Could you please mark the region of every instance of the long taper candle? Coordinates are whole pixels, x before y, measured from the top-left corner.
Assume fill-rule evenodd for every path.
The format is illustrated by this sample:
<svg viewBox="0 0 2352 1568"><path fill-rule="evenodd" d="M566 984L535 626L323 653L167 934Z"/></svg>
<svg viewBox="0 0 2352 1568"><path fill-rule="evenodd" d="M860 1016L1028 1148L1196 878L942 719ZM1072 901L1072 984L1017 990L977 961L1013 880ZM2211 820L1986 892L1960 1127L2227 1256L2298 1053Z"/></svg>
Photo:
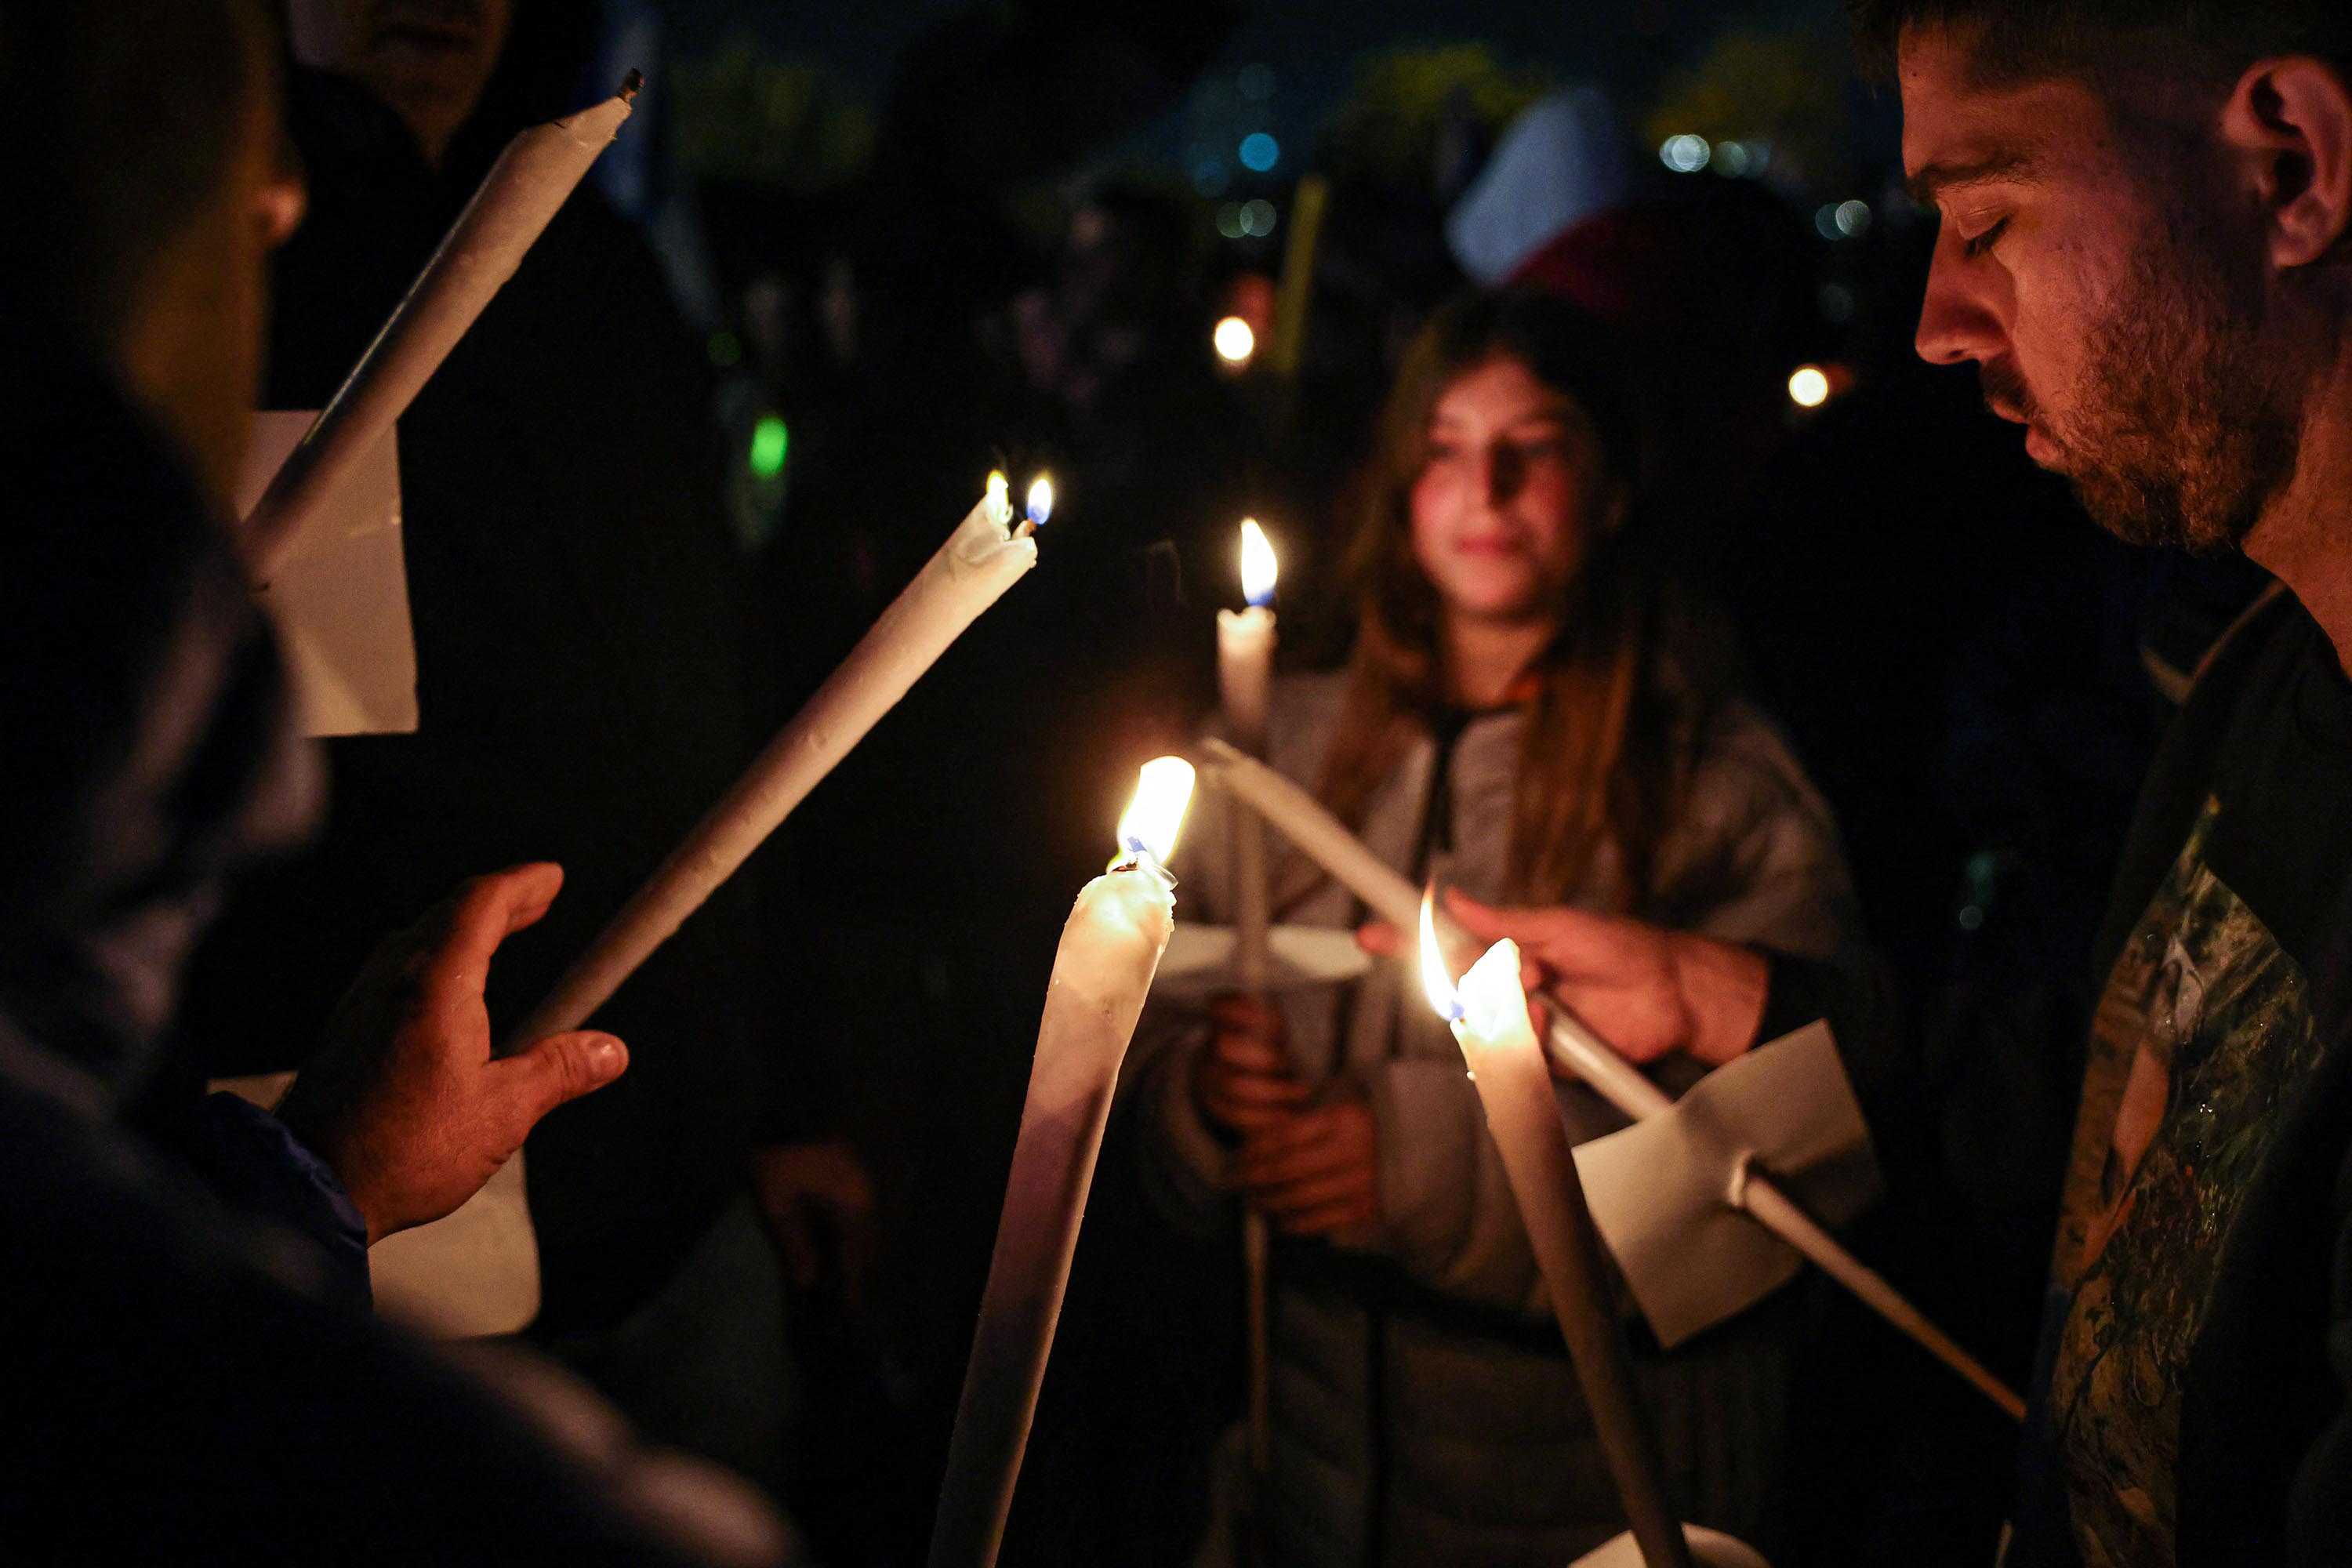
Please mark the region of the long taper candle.
<svg viewBox="0 0 2352 1568"><path fill-rule="evenodd" d="M1690 1559L1681 1526L1665 1501L1656 1438L1636 1400L1626 1348L1609 1302L1601 1247L1588 1210L1551 1080L1521 990L1519 950L1508 940L1495 945L1463 975L1458 995L1436 938L1431 899L1424 899L1420 923L1423 981L1433 1005L1448 1020L1464 1054L1634 1536L1648 1568L1688 1568Z"/></svg>
<svg viewBox="0 0 2352 1568"><path fill-rule="evenodd" d="M1246 518L1240 526L1240 570L1246 608L1219 611L1217 629L1221 704L1231 743L1255 758L1265 755L1276 621L1271 605L1279 563L1257 521ZM1268 1001L1270 977L1270 898L1264 822L1255 811L1236 812L1231 826L1235 971L1243 993L1262 1005ZM1269 1229L1264 1214L1247 1209L1243 1220L1247 1346L1249 1457L1253 1474L1262 1481L1271 1463L1269 1282Z"/></svg>
<svg viewBox="0 0 2352 1568"><path fill-rule="evenodd" d="M992 474L985 495L824 683L624 908L510 1038L519 1046L579 1027L742 863L894 705L959 636L1036 563L1036 546L1026 525L1015 533L1004 479ZM1043 522L1051 487L1042 479L1032 488L1029 523Z"/></svg>
<svg viewBox="0 0 2352 1568"><path fill-rule="evenodd" d="M642 79L633 70L616 96L569 116L526 130L509 142L360 362L278 470L241 526L248 568L265 587L276 563L301 529L390 428L507 280L626 120Z"/></svg>
<svg viewBox="0 0 2352 1568"><path fill-rule="evenodd" d="M1179 758L1162 758L1144 767L1136 796L1119 827L1120 858L1080 891L1055 955L985 1291L940 1497L929 1559L931 1568L985 1568L995 1562L1048 1357L1119 1068L1172 927L1172 881L1162 868L1192 795L1193 770Z"/></svg>

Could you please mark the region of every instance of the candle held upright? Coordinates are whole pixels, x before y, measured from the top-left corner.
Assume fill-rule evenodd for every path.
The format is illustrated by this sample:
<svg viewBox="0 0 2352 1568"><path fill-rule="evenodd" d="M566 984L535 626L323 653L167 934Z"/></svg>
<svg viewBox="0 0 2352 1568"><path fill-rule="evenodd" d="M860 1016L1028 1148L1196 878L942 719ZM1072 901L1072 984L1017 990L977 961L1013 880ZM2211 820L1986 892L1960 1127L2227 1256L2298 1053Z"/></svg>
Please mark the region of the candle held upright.
<svg viewBox="0 0 2352 1568"><path fill-rule="evenodd" d="M1469 1068L1639 1550L1649 1568L1689 1568L1691 1558L1682 1528L1665 1501L1656 1437L1637 1401L1625 1344L1610 1305L1600 1243L1586 1205L1548 1067L1531 1021L1521 984L1519 950L1507 939L1489 949L1465 974L1456 992L1434 929L1433 895L1423 898L1420 924L1423 979L1432 1005L1449 1022Z"/></svg>
<svg viewBox="0 0 2352 1568"><path fill-rule="evenodd" d="M1028 1089L928 1557L932 1568L987 1568L997 1556L1051 1347L1118 1074L1172 927L1173 881L1164 870L1193 789L1193 769L1180 758L1161 758L1143 767L1135 798L1118 826L1119 857L1082 890L1064 930L1050 978Z"/></svg>
<svg viewBox="0 0 2352 1568"><path fill-rule="evenodd" d="M1272 603L1279 564L1263 529L1254 518L1240 523L1239 567L1246 608L1220 611L1216 621L1222 713L1231 743L1255 759L1265 756L1276 624ZM1265 823L1254 811L1235 812L1231 832L1235 977L1243 993L1262 1005L1267 1002L1270 980L1270 897ZM1249 1458L1253 1476L1263 1481L1271 1462L1270 1347L1268 1307L1269 1230L1264 1215L1249 1210L1243 1220L1247 1346Z"/></svg>

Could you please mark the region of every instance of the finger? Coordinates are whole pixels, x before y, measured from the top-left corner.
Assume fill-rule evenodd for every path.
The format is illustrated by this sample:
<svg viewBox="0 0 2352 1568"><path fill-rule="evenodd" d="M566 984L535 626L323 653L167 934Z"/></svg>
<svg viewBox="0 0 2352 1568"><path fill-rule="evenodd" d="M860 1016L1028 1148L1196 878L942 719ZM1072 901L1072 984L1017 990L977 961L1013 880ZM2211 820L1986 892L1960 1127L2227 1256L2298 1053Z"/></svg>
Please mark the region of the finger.
<svg viewBox="0 0 2352 1568"><path fill-rule="evenodd" d="M1366 1164L1362 1146L1340 1140L1334 1139L1264 1153L1245 1152L1234 1164L1235 1184L1255 1192L1276 1189L1293 1184L1322 1178L1337 1173L1360 1173Z"/></svg>
<svg viewBox="0 0 2352 1568"><path fill-rule="evenodd" d="M1366 1196L1342 1201L1301 1213L1279 1216L1268 1215L1277 1228L1287 1235L1299 1236L1324 1235L1376 1220L1379 1212L1376 1198Z"/></svg>
<svg viewBox="0 0 2352 1568"><path fill-rule="evenodd" d="M1219 1087L1213 1098L1234 1106L1255 1110L1279 1110L1295 1113L1306 1101L1309 1091L1291 1081L1268 1078L1234 1078Z"/></svg>
<svg viewBox="0 0 2352 1568"><path fill-rule="evenodd" d="M1277 1036L1281 1026L1279 1016L1271 1006L1241 995L1228 994L1212 1000L1209 1010L1211 1017L1226 1035L1270 1041Z"/></svg>
<svg viewBox="0 0 2352 1568"><path fill-rule="evenodd" d="M614 1036L592 1030L551 1036L512 1056L488 1064L494 1079L513 1100L524 1117L524 1133L551 1110L614 1081L627 1068L626 1047Z"/></svg>
<svg viewBox="0 0 2352 1568"><path fill-rule="evenodd" d="M1622 952L1625 941L1622 923L1590 911L1561 906L1537 909L1493 907L1482 904L1451 889L1445 895L1448 910L1473 937L1488 943L1509 938L1520 943L1526 962L1539 973L1588 974L1610 966L1612 952Z"/></svg>
<svg viewBox="0 0 2352 1568"><path fill-rule="evenodd" d="M428 1010L478 1004L485 987L491 956L506 937L542 918L562 886L562 870L551 863L535 863L513 868L469 881L453 895L446 924L426 963L424 975L424 1003Z"/></svg>
<svg viewBox="0 0 2352 1568"><path fill-rule="evenodd" d="M1271 1217L1283 1217L1310 1212L1316 1209L1348 1201L1361 1201L1372 1188L1370 1173L1359 1165L1252 1191L1252 1202Z"/></svg>
<svg viewBox="0 0 2352 1568"><path fill-rule="evenodd" d="M1243 1132L1246 1136L1255 1135L1291 1119L1295 1113L1287 1108L1221 1104L1212 1100L1209 1109L1213 1118L1225 1127Z"/></svg>
<svg viewBox="0 0 2352 1568"><path fill-rule="evenodd" d="M1356 936L1360 948L1371 956L1385 958L1396 956L1402 951L1402 936L1397 927L1386 921L1374 921L1366 923L1358 929Z"/></svg>
<svg viewBox="0 0 2352 1568"><path fill-rule="evenodd" d="M1217 1036L1215 1042L1216 1056L1225 1070L1258 1076L1294 1079L1288 1058L1281 1048L1246 1036L1227 1034Z"/></svg>

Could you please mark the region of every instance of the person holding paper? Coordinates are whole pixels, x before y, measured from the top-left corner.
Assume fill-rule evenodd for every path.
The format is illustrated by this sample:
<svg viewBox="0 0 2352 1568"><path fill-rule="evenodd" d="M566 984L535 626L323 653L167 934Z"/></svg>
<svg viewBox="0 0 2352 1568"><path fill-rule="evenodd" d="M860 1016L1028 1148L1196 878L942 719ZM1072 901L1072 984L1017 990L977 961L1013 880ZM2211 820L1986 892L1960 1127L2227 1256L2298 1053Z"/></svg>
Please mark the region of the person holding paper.
<svg viewBox="0 0 2352 1568"><path fill-rule="evenodd" d="M1483 896L1625 913L1750 949L1862 968L1845 872L1827 814L1768 721L1721 689L1669 605L1643 512L1641 437L1612 338L1575 307L1537 295L1468 296L1441 311L1410 352L1384 421L1356 554L1360 629L1344 671L1276 681L1268 761L1312 787L1392 867ZM1400 966L1384 966L1347 992L1293 992L1266 1014L1229 997L1202 1018L1155 1008L1129 1090L1149 1179L1171 1213L1205 1224L1229 1216L1234 1194L1272 1219L1274 1467L1267 1525L1281 1563L1566 1561L1623 1528L1533 1260L1457 1048ZM1789 1341L1788 1302L1774 1300L1640 1372L1683 1517L1769 1542ZM1178 871L1208 919L1227 914L1227 801L1210 795ZM1278 918L1353 927L1363 914L1346 893L1279 848L1273 856ZM1685 1086L1746 1040L1709 1034L1678 1039L1653 1066L1668 1088ZM1580 1140L1622 1124L1582 1085L1561 1085L1561 1108Z"/></svg>
<svg viewBox="0 0 2352 1568"><path fill-rule="evenodd" d="M361 1247L462 1203L549 1106L610 1082L625 1059L610 1036L565 1035L492 1063L481 993L501 940L542 912L560 879L544 865L484 879L394 944L351 995L332 1059L281 1122L216 1097L197 1137L235 1164L235 1191L208 1190L181 1142L134 1123L131 1107L168 1039L187 952L236 867L304 832L316 808L316 758L294 732L284 673L232 549L226 504L251 407L267 252L301 214L302 190L283 155L267 23L250 0L0 0L23 124L0 152L16 224L0 256L0 466L11 503L0 541L0 1528L11 1561L748 1563L781 1559L777 1524L718 1473L649 1463L594 1402L510 1361L495 1365L506 1395L371 1316Z"/></svg>
<svg viewBox="0 0 2352 1568"><path fill-rule="evenodd" d="M254 878L197 959L189 1026L218 1073L294 1068L281 1043L313 1038L334 1002L322 976L362 962L376 910L417 905L478 864L546 858L565 867L566 892L501 967L489 1000L501 1032L516 1025L746 763L784 709L762 686L765 628L727 519L722 448L701 343L679 318L651 247L591 185L577 190L399 422L403 552L415 640L416 731L330 741L331 811L317 844ZM830 1091L819 1042L803 1036L782 876L789 848L778 846L719 891L594 1019L631 1043L634 1068L615 1095L543 1122L528 1148L527 1186L542 1286L535 1334L648 1428L781 1489L793 1400L784 1315L787 1269L803 1287L854 1289L872 1203L860 1165L830 1128ZM289 127L310 177L313 216L277 259L268 405L318 408L358 358L511 132L577 107L571 94L593 41L592 8L549 0L296 0Z"/></svg>

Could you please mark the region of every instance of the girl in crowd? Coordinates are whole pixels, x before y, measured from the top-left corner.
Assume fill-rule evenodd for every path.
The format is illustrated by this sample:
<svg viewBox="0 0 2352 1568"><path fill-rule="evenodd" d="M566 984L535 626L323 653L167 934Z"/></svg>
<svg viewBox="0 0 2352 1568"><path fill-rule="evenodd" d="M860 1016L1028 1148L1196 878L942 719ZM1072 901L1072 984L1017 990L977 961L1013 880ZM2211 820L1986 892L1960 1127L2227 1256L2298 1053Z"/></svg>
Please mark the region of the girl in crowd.
<svg viewBox="0 0 2352 1568"><path fill-rule="evenodd" d="M1353 558L1359 631L1344 669L1276 681L1268 760L1313 789L1392 867L1486 900L1614 912L1801 960L1840 962L1854 952L1850 889L1827 811L1768 721L1708 679L1696 617L1671 609L1643 511L1639 433L1622 364L1607 331L1570 305L1542 295L1467 296L1442 310L1412 347L1386 411ZM1401 964L1381 964L1353 985L1286 994L1271 1011L1225 997L1203 1013L1160 1006L1147 1018L1128 1091L1150 1184L1171 1215L1199 1226L1230 1222L1236 1196L1271 1221L1273 1476L1262 1521L1280 1564L1561 1563L1624 1527L1609 1476L1459 1050ZM1776 1299L1665 1356L1629 1315L1642 1381L1684 1517L1769 1541L1793 1304ZM1204 798L1184 856L1188 917L1215 921L1229 910L1225 812ZM1277 918L1330 927L1360 922L1361 906L1276 842ZM1701 1038L1648 1067L1673 1091L1750 1043ZM1579 1141L1622 1124L1591 1090L1564 1082L1560 1102Z"/></svg>

